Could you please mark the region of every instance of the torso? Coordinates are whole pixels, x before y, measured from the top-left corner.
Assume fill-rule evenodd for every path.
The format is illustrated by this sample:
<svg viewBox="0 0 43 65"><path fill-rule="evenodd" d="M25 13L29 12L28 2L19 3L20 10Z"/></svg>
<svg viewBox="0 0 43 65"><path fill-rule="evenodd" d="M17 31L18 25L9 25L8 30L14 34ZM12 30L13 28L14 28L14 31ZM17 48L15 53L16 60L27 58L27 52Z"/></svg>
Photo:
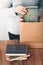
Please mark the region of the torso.
<svg viewBox="0 0 43 65"><path fill-rule="evenodd" d="M38 5L39 1L40 0L12 0L13 2L13 6L23 5L24 6L31 5L29 6L34 5Z"/></svg>
<svg viewBox="0 0 43 65"><path fill-rule="evenodd" d="M0 8L6 8L10 7L11 3L11 0L0 0Z"/></svg>
<svg viewBox="0 0 43 65"><path fill-rule="evenodd" d="M3 8L11 8L11 2L14 7L17 6L21 5L25 6L30 5L38 5L39 1L40 0L0 0L0 9ZM7 25L8 29L8 31L13 33L14 34L18 34L16 35L20 34L19 29L20 29L19 24L19 20L18 22L19 18L20 17L8 16L10 17L5 17L8 19L6 19L8 27ZM0 15L1 16L2 16L4 15ZM3 20L3 18L1 19ZM1 22L3 23L3 21ZM1 11L0 13L1 14ZM4 18L4 19L5 19L5 18Z"/></svg>
<svg viewBox="0 0 43 65"><path fill-rule="evenodd" d="M13 5L13 6L24 5L22 6L33 5L38 5L39 1L40 0L0 0L0 8L6 8L10 7L12 1Z"/></svg>

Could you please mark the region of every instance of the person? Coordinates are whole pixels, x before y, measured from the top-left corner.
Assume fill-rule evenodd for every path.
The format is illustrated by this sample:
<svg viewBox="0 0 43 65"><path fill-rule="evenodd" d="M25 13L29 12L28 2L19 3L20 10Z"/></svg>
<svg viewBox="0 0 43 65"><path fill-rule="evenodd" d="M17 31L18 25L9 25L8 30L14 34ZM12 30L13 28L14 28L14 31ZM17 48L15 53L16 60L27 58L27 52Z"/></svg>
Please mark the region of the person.
<svg viewBox="0 0 43 65"><path fill-rule="evenodd" d="M6 19L7 27L9 38L11 40L17 39L20 40L20 25L19 27L20 21L24 21L22 20L24 19L20 18L21 16L26 14L27 12L27 8L24 6L38 6L39 8L39 17L42 17L43 15L43 0L0 0L0 6L3 11L2 11L4 14Z"/></svg>

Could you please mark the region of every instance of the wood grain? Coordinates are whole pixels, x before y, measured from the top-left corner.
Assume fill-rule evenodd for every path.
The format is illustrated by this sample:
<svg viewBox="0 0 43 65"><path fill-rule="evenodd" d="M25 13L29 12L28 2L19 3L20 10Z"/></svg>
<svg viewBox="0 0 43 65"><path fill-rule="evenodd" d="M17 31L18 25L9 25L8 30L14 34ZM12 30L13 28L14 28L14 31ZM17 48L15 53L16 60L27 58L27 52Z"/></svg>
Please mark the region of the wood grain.
<svg viewBox="0 0 43 65"><path fill-rule="evenodd" d="M23 61L23 64L26 65L43 65L43 48L29 48L28 51L29 51L31 56L25 61ZM4 43L4 42L0 44L0 65L10 65L10 62L8 60L7 62L5 56L5 52L6 44L9 42ZM14 61L14 65L19 65L19 62L18 61ZM13 40L12 45L14 42ZM10 42L11 44L11 41Z"/></svg>

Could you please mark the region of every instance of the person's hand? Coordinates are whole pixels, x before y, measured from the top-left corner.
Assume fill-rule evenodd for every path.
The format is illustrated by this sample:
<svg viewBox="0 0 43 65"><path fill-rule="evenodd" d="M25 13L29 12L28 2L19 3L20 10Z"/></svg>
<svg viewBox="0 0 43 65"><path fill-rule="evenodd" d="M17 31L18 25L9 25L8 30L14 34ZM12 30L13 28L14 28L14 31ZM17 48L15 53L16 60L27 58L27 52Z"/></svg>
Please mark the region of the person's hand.
<svg viewBox="0 0 43 65"><path fill-rule="evenodd" d="M20 18L19 22L24 22L24 19Z"/></svg>
<svg viewBox="0 0 43 65"><path fill-rule="evenodd" d="M43 14L41 13L39 13L39 21L42 22L43 20Z"/></svg>
<svg viewBox="0 0 43 65"><path fill-rule="evenodd" d="M24 15L27 13L27 8L23 6L19 6L15 7L15 12L19 14Z"/></svg>
<svg viewBox="0 0 43 65"><path fill-rule="evenodd" d="M39 13L39 19L43 18L43 14L41 13Z"/></svg>

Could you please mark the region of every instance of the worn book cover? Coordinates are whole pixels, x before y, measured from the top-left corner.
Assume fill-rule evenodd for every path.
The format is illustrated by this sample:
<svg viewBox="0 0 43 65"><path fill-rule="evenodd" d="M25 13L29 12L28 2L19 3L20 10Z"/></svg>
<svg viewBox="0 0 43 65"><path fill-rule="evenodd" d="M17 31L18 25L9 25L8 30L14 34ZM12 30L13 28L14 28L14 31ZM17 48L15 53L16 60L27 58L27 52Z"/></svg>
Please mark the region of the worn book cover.
<svg viewBox="0 0 43 65"><path fill-rule="evenodd" d="M6 49L6 55L9 56L16 56L27 55L27 45L25 44L7 44Z"/></svg>

